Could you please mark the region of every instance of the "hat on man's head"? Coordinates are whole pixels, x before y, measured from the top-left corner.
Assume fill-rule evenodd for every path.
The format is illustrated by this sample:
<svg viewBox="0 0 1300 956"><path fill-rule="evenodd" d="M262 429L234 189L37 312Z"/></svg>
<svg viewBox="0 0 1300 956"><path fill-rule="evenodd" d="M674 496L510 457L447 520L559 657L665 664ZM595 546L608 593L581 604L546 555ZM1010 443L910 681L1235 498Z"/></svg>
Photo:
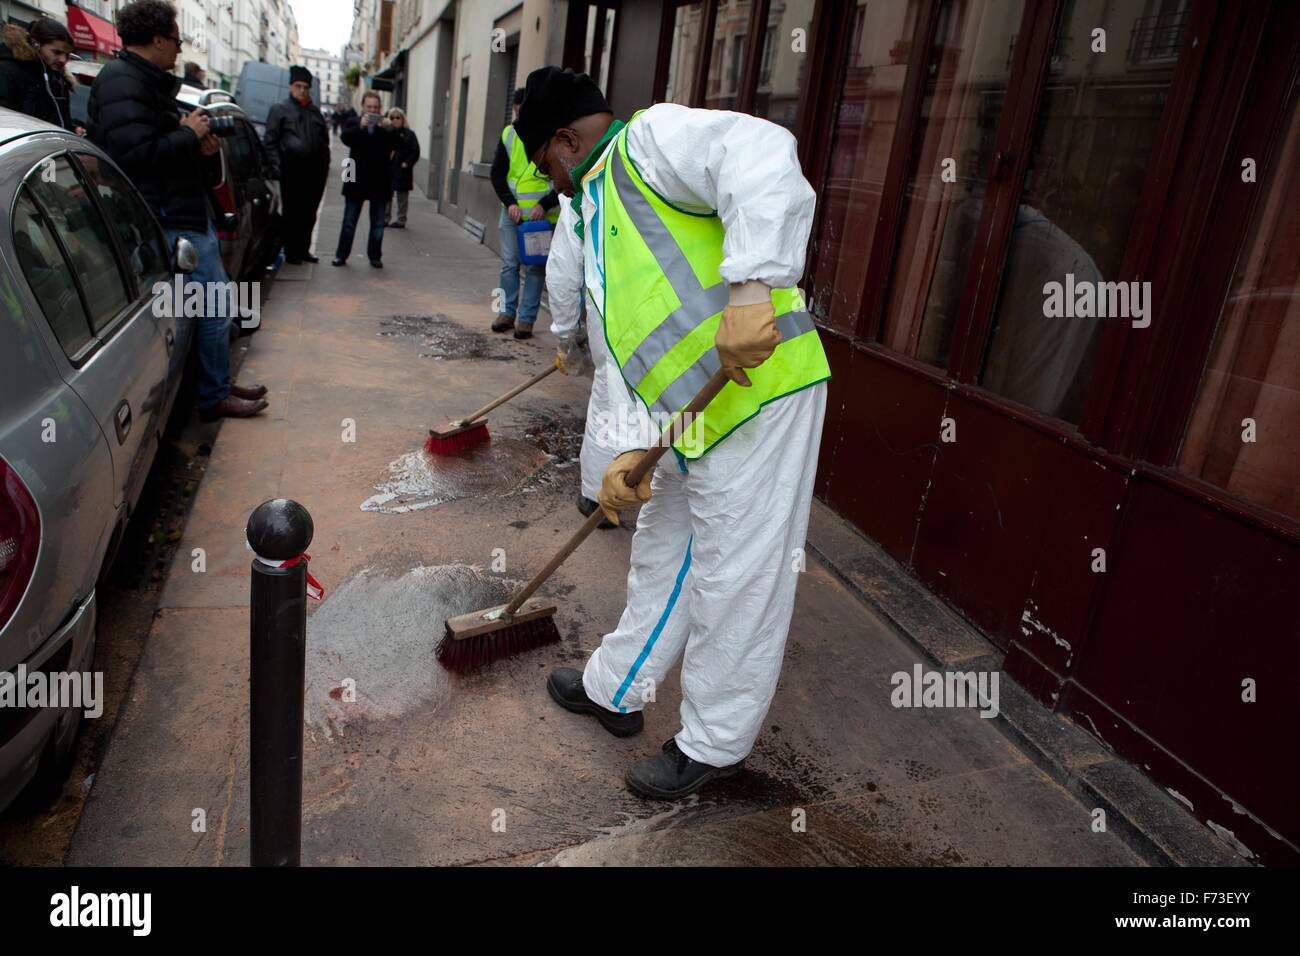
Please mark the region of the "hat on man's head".
<svg viewBox="0 0 1300 956"><path fill-rule="evenodd" d="M311 73L306 67L294 65L290 67L290 84L301 81L310 85L313 78Z"/></svg>
<svg viewBox="0 0 1300 956"><path fill-rule="evenodd" d="M612 111L603 94L589 75L553 66L546 66L533 71L527 78L524 98L514 125L530 158L557 130L586 115Z"/></svg>

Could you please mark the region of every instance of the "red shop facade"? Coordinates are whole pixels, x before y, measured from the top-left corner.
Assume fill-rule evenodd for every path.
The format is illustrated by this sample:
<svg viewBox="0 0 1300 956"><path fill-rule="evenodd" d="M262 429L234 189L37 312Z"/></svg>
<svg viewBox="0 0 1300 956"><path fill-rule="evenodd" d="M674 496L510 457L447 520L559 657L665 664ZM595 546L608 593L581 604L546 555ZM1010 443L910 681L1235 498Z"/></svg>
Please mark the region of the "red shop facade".
<svg viewBox="0 0 1300 956"><path fill-rule="evenodd" d="M977 626L1004 654L1004 672L1135 764L1255 862L1300 863L1300 721L1289 687L1300 658L1300 3L1284 0L651 0L570 4L565 65L598 71L619 116L661 100L755 113L791 128L820 203L803 286L834 370L816 494Z"/></svg>

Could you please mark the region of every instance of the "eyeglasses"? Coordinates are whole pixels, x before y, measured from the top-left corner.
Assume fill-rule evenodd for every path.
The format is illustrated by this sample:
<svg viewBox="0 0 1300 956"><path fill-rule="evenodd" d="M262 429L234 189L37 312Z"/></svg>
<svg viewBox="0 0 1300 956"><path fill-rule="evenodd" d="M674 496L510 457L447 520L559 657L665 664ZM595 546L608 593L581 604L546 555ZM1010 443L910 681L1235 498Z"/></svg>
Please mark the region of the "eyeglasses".
<svg viewBox="0 0 1300 956"><path fill-rule="evenodd" d="M165 38L172 41L176 46L179 52L183 47L183 41L179 35L170 35Z"/></svg>

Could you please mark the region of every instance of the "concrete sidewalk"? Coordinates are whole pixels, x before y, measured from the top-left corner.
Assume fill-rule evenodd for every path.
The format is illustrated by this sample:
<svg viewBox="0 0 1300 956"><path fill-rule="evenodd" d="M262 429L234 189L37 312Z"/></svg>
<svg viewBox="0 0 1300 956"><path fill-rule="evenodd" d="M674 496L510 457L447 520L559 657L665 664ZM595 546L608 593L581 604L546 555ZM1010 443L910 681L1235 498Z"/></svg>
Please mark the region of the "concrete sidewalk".
<svg viewBox="0 0 1300 956"><path fill-rule="evenodd" d="M281 495L302 501L315 518L312 570L327 588L324 602L310 610L303 861L312 864L1142 864L1113 832L1093 833L1090 812L974 709L895 709L890 675L928 661L813 557L801 583L782 681L746 775L676 804L645 803L623 789L623 769L676 733L679 697L675 675L649 710L644 735L619 741L550 702L543 679L556 663L580 665L623 608L630 531L596 533L545 588L560 604L561 643L463 678L446 675L432 659L444 617L483 606L506 592L506 579L527 577L578 524L576 457L589 380L554 376L492 417L492 444L431 473L416 455L428 427L464 413L545 366L554 352L549 333L523 343L487 332L498 261L414 194L407 230L386 233L384 270L366 265L363 234L347 269L329 267L342 207L332 183L315 245L322 262L276 282L240 377L271 387L269 415L223 425L120 720L68 855L73 864L243 865L248 861L247 697L249 553L243 541L247 513L264 499ZM204 549L206 571L191 570L195 548ZM340 689L355 681L356 702Z"/></svg>

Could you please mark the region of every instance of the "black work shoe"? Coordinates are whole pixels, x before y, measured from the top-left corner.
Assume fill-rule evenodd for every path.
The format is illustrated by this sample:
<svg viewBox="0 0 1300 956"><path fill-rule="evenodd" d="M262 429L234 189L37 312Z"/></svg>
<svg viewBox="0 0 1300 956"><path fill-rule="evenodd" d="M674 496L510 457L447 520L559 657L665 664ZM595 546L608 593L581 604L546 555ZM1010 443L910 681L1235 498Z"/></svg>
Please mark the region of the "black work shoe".
<svg viewBox="0 0 1300 956"><path fill-rule="evenodd" d="M647 799L675 799L694 792L708 783L736 775L744 769L744 761L725 767L716 767L696 761L681 752L674 738L670 738L664 745L660 754L644 758L631 765L625 773L625 782L632 791Z"/></svg>
<svg viewBox="0 0 1300 956"><path fill-rule="evenodd" d="M332 259L331 265L337 267L346 266L346 259L338 258Z"/></svg>
<svg viewBox="0 0 1300 956"><path fill-rule="evenodd" d="M309 263L317 263L320 261L319 257L308 253L303 255L303 261Z"/></svg>
<svg viewBox="0 0 1300 956"><path fill-rule="evenodd" d="M285 256L285 264L295 265L299 265L303 264L303 259L299 257L293 256Z"/></svg>
<svg viewBox="0 0 1300 956"><path fill-rule="evenodd" d="M386 228L395 229L405 229L405 222L395 222L387 224Z"/></svg>
<svg viewBox="0 0 1300 956"><path fill-rule="evenodd" d="M370 262L371 267L379 269L383 268L382 260L377 259L371 259Z"/></svg>
<svg viewBox="0 0 1300 956"><path fill-rule="evenodd" d="M584 517L588 517L598 508L598 504L595 500L590 499L579 493L577 500L577 508ZM601 529L611 529L618 526L605 517L597 527Z"/></svg>
<svg viewBox="0 0 1300 956"><path fill-rule="evenodd" d="M491 324L491 330L495 332L503 332L508 331L514 327L515 323L514 316L501 316Z"/></svg>
<svg viewBox="0 0 1300 956"><path fill-rule="evenodd" d="M513 337L518 340L530 339L533 335L532 324L526 325L520 324L514 330Z"/></svg>
<svg viewBox="0 0 1300 956"><path fill-rule="evenodd" d="M634 735L642 730L644 722L643 714L639 711L623 714L609 710L592 701L587 695L583 686L581 671L568 667L559 667L552 671L547 680L547 688L552 698L563 708L574 713L594 715L605 729L615 736L622 737Z"/></svg>

